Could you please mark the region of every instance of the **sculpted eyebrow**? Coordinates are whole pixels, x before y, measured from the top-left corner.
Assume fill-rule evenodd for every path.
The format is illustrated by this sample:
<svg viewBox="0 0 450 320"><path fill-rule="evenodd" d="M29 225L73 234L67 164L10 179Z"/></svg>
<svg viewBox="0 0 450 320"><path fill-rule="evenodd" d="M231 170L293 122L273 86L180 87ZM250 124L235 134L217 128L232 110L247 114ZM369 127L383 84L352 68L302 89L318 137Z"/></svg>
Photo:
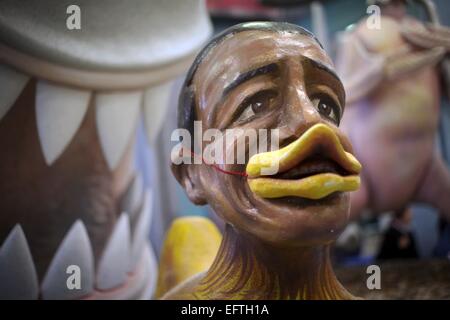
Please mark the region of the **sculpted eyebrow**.
<svg viewBox="0 0 450 320"><path fill-rule="evenodd" d="M273 63L268 65L264 66L258 68L244 73L239 75L237 79L235 80L230 84L223 90L223 95L221 96L225 96L231 91L241 84L259 75L268 74L268 73L272 73L278 70L278 67L276 63Z"/></svg>
<svg viewBox="0 0 450 320"><path fill-rule="evenodd" d="M327 66L319 62L307 57L304 57L304 59L314 66L314 67L324 71L331 75L333 77L340 82L341 82L340 78L338 76L335 72L335 71L331 69Z"/></svg>
<svg viewBox="0 0 450 320"><path fill-rule="evenodd" d="M342 105L346 104L345 103L345 93L343 84L339 77L335 72L335 71L330 68L327 66L319 62L309 58L308 57L304 57L304 59L308 62L315 68L322 70L335 79L342 89L342 95L339 99Z"/></svg>

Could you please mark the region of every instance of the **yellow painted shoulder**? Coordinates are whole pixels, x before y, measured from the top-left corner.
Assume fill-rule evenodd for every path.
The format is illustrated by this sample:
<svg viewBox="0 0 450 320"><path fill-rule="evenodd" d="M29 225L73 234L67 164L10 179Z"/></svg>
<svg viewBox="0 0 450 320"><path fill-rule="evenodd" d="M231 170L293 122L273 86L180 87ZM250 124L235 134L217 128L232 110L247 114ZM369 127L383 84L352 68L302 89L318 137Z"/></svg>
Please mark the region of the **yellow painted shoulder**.
<svg viewBox="0 0 450 320"><path fill-rule="evenodd" d="M222 239L222 235L214 223L210 220L206 218L197 216L189 216L175 219L168 231L163 246L161 254L157 288L155 297L159 298L172 288L189 278L208 269L214 260L219 248Z"/></svg>

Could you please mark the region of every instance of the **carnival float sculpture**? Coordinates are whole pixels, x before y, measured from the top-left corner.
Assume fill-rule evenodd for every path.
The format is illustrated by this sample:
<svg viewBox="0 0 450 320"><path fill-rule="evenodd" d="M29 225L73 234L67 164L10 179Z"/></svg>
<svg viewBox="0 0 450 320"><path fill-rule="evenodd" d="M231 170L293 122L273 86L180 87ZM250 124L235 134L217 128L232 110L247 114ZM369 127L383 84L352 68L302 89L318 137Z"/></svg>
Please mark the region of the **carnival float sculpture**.
<svg viewBox="0 0 450 320"><path fill-rule="evenodd" d="M218 243L217 230L195 227L209 223L203 218L182 218L169 230L160 261L160 271L165 270L165 277L160 274L158 295L164 299L350 299L355 298L336 280L330 260L330 247L349 220L350 192L358 188L361 165L353 155L350 143L339 127L344 110L345 98L344 87L336 74L331 60L313 35L301 27L288 23L266 22L248 22L231 27L212 39L198 55L187 76L179 101L179 127L194 134L195 121L201 121L202 130L217 129L221 132L231 129L239 129L239 133L222 145L221 139L211 139L200 152L213 145L215 150L223 150L224 162L213 165L208 163L176 162L172 163L172 171L192 202L199 205L208 204L225 222L224 235L217 253L212 242ZM244 143L249 160L240 164L234 150L242 137L253 130L277 130L278 147L265 152L251 152L251 142ZM181 270L187 275L187 268L198 271L183 279ZM214 259L209 268L201 270L208 262L212 251ZM257 138L259 145L274 137ZM188 158L197 156L194 151Z"/></svg>
<svg viewBox="0 0 450 320"><path fill-rule="evenodd" d="M450 29L439 24L436 11L431 1L417 1L424 4L432 23L424 23L406 14L407 2L400 0L374 1L381 10L379 23L374 24L366 18L341 35L337 52L336 69L343 81L347 95L346 115L343 120L342 129L350 138L358 158L365 165L361 175L361 186L358 191L352 194L351 217L357 219L366 208L375 213L388 212L396 212L400 215L413 202L423 202L431 205L450 221L450 173L441 155L436 149L435 143L439 124L441 97L445 91L449 92L450 66L446 57L450 49ZM440 77L441 71L447 83L442 84Z"/></svg>

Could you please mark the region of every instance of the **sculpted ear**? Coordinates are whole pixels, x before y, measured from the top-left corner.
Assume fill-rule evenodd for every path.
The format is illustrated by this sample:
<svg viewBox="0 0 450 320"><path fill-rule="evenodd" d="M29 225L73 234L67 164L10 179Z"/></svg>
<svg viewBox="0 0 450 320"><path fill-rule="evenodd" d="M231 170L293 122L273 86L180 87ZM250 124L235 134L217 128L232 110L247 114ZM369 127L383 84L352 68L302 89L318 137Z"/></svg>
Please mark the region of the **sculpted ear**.
<svg viewBox="0 0 450 320"><path fill-rule="evenodd" d="M173 174L176 179L184 189L191 202L197 205L203 205L207 204L206 198L205 196L203 187L200 182L199 175L200 173L195 169L200 166L195 165L183 164L176 165L172 163L171 168Z"/></svg>

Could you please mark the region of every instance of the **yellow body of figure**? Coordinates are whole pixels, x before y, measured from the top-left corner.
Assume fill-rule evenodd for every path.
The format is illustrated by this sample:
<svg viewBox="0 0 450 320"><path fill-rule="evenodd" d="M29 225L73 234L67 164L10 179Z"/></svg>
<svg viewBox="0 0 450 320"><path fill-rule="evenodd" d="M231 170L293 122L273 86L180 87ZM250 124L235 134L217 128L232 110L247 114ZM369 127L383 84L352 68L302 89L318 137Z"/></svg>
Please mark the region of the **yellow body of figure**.
<svg viewBox="0 0 450 320"><path fill-rule="evenodd" d="M160 297L169 290L192 276L209 268L215 257L219 248L222 237L219 231L213 222L205 217L185 217L176 219L171 226L167 234L162 251L159 270L159 276L156 294L156 298Z"/></svg>

